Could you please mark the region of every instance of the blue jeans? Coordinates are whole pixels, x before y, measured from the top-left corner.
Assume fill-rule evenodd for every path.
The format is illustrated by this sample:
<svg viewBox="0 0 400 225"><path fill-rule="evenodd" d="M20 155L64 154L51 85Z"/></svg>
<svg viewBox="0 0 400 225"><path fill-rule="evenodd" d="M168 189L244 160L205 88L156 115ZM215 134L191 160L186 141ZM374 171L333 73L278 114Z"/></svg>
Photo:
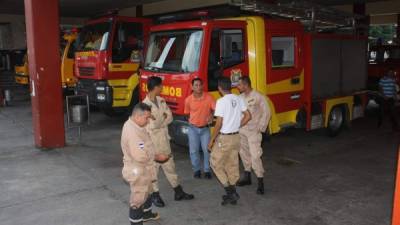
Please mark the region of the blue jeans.
<svg viewBox="0 0 400 225"><path fill-rule="evenodd" d="M209 155L208 149L207 149L210 138L210 131L209 127L199 128L196 127L192 125L189 125L188 135L189 143L189 147L190 155L193 171L200 171L201 169L200 157L199 152L200 145L203 153L203 168L204 172L210 172Z"/></svg>

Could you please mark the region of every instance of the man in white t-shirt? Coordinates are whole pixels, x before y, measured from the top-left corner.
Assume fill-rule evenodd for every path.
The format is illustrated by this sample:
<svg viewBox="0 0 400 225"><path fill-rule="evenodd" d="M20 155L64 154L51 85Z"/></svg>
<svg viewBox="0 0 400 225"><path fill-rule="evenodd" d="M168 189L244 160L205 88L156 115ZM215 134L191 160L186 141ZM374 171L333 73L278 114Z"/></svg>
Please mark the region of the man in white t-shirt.
<svg viewBox="0 0 400 225"><path fill-rule="evenodd" d="M210 164L216 176L224 187L226 193L223 197L222 205L231 204L236 204L239 198L235 186L239 178L239 160L238 153L240 149L240 143L239 128L245 125L252 118L243 99L236 95L231 93L231 83L230 79L223 77L218 80L218 90L223 97L217 100L214 116L216 117L216 123L214 129L208 148L211 152Z"/></svg>

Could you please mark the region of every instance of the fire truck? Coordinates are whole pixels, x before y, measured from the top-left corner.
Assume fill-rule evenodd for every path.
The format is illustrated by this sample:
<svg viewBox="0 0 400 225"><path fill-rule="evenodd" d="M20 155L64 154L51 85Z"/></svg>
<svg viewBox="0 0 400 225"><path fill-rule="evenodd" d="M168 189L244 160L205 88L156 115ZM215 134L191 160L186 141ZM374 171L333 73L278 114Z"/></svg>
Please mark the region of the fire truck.
<svg viewBox="0 0 400 225"><path fill-rule="evenodd" d="M184 100L191 92L191 80L197 76L204 81L204 88L216 98L220 97L217 88L217 79L222 76L231 78L234 93L238 93L236 86L241 76L249 76L254 89L265 95L271 110L272 115L268 130L268 134L274 134L291 127L302 128L308 131L325 127L331 136L337 135L344 126L357 118L362 117L367 100L365 91L367 75L367 37L348 35L311 33L305 32L302 23L290 20L268 19L260 16L251 16L226 19L217 19L177 22L157 25L152 27L144 66L141 72L141 98L147 93L146 81L151 76L160 76L163 80L163 88L162 95L176 117L170 128L173 141L185 145L188 124L184 114Z"/></svg>
<svg viewBox="0 0 400 225"><path fill-rule="evenodd" d="M61 75L62 87L65 95L73 91L76 83L76 79L73 74L74 52L74 47L75 41L77 37L77 33L76 30L66 32L63 36L60 46L61 62ZM21 64L15 66L15 83L23 85L29 85L29 72L28 59L26 53Z"/></svg>
<svg viewBox="0 0 400 225"><path fill-rule="evenodd" d="M75 75L78 79L78 83L76 89L76 94L87 94L91 105L94 105L102 110L106 114L111 116L123 113L138 101L139 95L137 88L139 82L139 78L137 73L142 61L143 50L146 44L147 37L151 23L151 19L118 16L116 15L108 15L88 21L81 31L78 40L77 50L75 54Z"/></svg>

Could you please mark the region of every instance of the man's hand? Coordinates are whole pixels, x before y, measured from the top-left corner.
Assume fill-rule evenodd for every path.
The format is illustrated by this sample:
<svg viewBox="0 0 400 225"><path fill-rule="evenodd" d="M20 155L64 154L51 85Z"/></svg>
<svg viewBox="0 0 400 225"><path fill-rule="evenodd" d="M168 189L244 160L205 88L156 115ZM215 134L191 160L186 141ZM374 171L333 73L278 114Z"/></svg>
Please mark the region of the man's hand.
<svg viewBox="0 0 400 225"><path fill-rule="evenodd" d="M154 160L159 163L163 163L169 160L170 156L165 154L159 153L160 154L155 154Z"/></svg>
<svg viewBox="0 0 400 225"><path fill-rule="evenodd" d="M212 151L212 147L213 147L215 141L213 140L215 139L211 139L209 143L208 144L208 151L212 152L210 151Z"/></svg>

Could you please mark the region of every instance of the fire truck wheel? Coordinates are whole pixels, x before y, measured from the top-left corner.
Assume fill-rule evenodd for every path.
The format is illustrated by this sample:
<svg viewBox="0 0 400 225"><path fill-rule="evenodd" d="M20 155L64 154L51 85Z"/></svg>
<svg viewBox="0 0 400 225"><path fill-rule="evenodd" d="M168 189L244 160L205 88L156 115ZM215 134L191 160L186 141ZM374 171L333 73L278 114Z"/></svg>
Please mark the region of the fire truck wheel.
<svg viewBox="0 0 400 225"><path fill-rule="evenodd" d="M328 120L328 125L327 129L328 131L328 135L332 137L337 136L340 132L343 126L345 118L344 112L343 108L339 106L334 106L330 112Z"/></svg>

